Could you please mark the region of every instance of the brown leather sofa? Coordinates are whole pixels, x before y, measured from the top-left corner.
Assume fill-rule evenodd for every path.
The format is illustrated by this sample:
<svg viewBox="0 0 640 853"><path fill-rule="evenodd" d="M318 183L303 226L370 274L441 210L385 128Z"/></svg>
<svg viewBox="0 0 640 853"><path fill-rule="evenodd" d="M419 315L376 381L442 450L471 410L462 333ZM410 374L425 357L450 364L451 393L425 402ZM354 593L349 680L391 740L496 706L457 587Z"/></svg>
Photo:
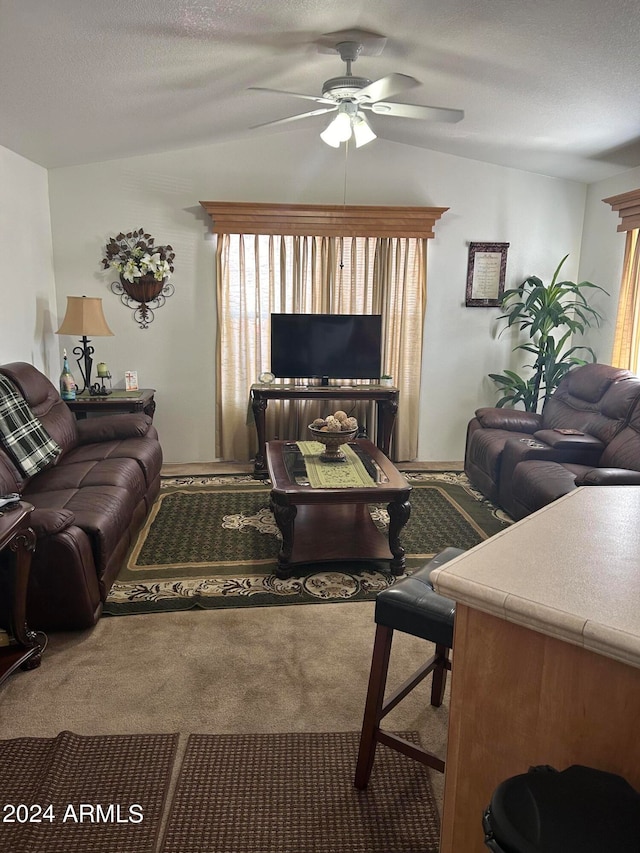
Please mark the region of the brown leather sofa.
<svg viewBox="0 0 640 853"><path fill-rule="evenodd" d="M157 432L149 416L141 413L108 415L77 421L49 379L30 364L19 362L0 366L0 372L13 383L48 433L63 450L55 463L27 479L0 443L0 494L18 492L36 508L30 520L37 539L31 570L27 604L27 621L31 629L49 631L87 628L95 624L100 615L103 603L120 569L129 547L159 491L162 454Z"/></svg>
<svg viewBox="0 0 640 853"><path fill-rule="evenodd" d="M515 519L522 518L581 485L597 485L640 484L640 378L628 371L597 363L575 368L568 373L545 404L540 414L504 408L479 408L468 425L464 469L472 485Z"/></svg>

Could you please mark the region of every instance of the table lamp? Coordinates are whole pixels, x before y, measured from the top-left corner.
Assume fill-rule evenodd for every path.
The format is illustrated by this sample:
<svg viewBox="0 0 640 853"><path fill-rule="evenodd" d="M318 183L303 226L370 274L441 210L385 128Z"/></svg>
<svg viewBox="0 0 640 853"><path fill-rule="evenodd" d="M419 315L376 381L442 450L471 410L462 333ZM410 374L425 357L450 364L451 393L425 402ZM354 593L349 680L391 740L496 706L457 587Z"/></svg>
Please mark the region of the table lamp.
<svg viewBox="0 0 640 853"><path fill-rule="evenodd" d="M112 336L113 332L109 328L103 313L102 298L68 296L65 316L56 334L77 335L81 336L81 344L73 349L73 354L78 356L77 363L84 382L84 386L79 393L90 390L94 348L90 344L89 336Z"/></svg>

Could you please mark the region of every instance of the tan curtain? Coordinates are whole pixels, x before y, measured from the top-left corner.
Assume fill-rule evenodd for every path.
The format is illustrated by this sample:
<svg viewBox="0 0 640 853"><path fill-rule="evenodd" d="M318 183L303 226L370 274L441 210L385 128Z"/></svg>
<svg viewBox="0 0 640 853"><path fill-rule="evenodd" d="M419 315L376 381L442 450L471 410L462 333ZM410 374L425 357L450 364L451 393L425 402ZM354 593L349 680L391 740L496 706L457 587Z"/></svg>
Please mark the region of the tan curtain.
<svg viewBox="0 0 640 853"><path fill-rule="evenodd" d="M426 238L400 238L332 237L220 234L218 239L217 264L218 345L217 350L217 456L224 460L248 461L256 453L257 441L248 402L250 388L262 371L270 369L270 313L381 313L383 327L382 371L391 374L401 393L392 453L396 460L413 460L417 455L420 377L422 354L422 339L426 301ZM317 401L271 401L267 409L267 440L307 438L306 425L319 414ZM374 405L362 402L354 413L375 440ZM343 400L337 407L346 407Z"/></svg>
<svg viewBox="0 0 640 853"><path fill-rule="evenodd" d="M627 231L623 270L614 339L612 358L612 365L618 367L637 372L639 365L640 343L640 250L639 229Z"/></svg>

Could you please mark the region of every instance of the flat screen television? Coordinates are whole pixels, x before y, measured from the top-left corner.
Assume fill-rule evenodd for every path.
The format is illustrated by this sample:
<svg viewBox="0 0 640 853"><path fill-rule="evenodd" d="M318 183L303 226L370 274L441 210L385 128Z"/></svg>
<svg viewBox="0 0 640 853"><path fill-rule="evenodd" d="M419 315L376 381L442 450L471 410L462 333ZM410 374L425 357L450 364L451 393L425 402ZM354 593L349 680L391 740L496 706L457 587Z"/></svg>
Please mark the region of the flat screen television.
<svg viewBox="0 0 640 853"><path fill-rule="evenodd" d="M271 371L277 378L321 378L324 385L330 379L376 379L380 377L382 320L381 315L273 313L271 317Z"/></svg>

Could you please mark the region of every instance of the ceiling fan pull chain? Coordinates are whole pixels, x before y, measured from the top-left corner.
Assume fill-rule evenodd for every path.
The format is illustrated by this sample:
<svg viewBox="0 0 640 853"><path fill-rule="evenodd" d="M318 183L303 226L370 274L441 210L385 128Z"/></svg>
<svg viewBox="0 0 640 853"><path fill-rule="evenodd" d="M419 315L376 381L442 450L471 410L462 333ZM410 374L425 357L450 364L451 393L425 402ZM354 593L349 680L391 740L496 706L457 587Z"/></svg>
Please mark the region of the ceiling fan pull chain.
<svg viewBox="0 0 640 853"><path fill-rule="evenodd" d="M346 214L346 205L347 183L347 165L349 145L349 139L345 143L344 175L343 192L343 214ZM344 256L344 234L340 239L340 261L339 266L341 270L344 269L344 264L343 260Z"/></svg>

